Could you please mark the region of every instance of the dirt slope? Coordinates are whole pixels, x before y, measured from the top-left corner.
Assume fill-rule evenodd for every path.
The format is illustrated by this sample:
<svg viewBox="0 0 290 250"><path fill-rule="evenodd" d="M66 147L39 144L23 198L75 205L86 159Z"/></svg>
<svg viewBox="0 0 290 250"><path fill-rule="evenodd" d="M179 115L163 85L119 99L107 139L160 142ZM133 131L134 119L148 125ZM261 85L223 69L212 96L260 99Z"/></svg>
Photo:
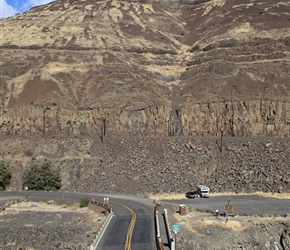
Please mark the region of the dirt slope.
<svg viewBox="0 0 290 250"><path fill-rule="evenodd" d="M235 0L189 1L185 4L170 4L158 1L135 2L119 1L74 1L62 0L31 9L24 13L3 20L1 45L2 49L2 92L5 108L33 104L53 103L68 108L94 108L108 105L116 108L134 101L141 101L151 106L158 103L181 105L189 102L214 101L226 99L277 99L289 101L290 85L289 79L290 19L290 3L286 1L243 1Z"/></svg>

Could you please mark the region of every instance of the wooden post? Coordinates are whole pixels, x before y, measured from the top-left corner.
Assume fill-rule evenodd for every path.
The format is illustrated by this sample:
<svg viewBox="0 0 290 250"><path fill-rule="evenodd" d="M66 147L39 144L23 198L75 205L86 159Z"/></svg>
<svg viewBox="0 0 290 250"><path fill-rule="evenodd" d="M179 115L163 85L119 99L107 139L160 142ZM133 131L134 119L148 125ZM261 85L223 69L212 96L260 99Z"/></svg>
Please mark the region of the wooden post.
<svg viewBox="0 0 290 250"><path fill-rule="evenodd" d="M103 119L103 136L106 136L106 119Z"/></svg>
<svg viewBox="0 0 290 250"><path fill-rule="evenodd" d="M43 107L43 135L45 135L45 121L46 123L45 118L45 107Z"/></svg>
<svg viewBox="0 0 290 250"><path fill-rule="evenodd" d="M220 149L222 153L223 150L223 130L221 130L221 142Z"/></svg>

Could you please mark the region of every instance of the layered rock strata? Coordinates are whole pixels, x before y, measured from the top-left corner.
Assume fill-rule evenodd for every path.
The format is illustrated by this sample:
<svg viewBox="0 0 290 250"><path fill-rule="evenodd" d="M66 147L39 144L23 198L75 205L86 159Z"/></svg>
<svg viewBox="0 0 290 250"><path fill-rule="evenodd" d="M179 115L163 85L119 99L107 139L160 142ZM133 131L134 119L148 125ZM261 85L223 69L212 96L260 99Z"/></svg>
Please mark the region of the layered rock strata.
<svg viewBox="0 0 290 250"><path fill-rule="evenodd" d="M65 109L52 104L44 106L25 106L9 109L2 111L2 123L0 129L1 135L42 136L104 136L108 135L113 136L127 135L146 136L190 136L203 135L214 136L222 134L226 136L263 136L288 137L290 134L290 102L274 101L252 101L230 101L189 104L185 106L173 108L162 105L159 106L149 107L144 103L135 103L122 109L116 109L102 108L90 110L79 110Z"/></svg>
<svg viewBox="0 0 290 250"><path fill-rule="evenodd" d="M186 1L79 1L60 0L34 8L24 13L2 20L1 56L1 105L0 134L5 135L95 135L101 135L105 133L109 135L218 135L222 130L225 136L271 136L288 137L290 116L289 112L290 84L289 78L290 66L290 22L289 18L290 6L289 1L250 1L242 2L238 0Z"/></svg>

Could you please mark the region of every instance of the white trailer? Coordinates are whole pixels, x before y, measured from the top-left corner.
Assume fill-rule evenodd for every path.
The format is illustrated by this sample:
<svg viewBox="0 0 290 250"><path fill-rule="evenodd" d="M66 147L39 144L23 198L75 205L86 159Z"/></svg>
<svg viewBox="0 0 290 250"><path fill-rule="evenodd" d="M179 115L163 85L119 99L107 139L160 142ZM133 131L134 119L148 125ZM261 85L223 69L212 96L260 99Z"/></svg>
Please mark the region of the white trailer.
<svg viewBox="0 0 290 250"><path fill-rule="evenodd" d="M210 190L210 188L204 185L198 185L197 188L197 193L199 196L200 197L205 198L209 198Z"/></svg>

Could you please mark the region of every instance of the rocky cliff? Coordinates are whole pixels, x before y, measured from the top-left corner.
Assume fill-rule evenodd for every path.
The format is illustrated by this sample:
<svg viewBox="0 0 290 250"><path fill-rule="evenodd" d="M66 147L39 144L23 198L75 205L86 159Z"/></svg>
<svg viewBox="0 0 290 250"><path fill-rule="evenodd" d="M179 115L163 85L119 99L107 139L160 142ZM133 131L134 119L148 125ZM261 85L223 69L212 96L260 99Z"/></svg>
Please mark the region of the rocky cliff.
<svg viewBox="0 0 290 250"><path fill-rule="evenodd" d="M193 136L202 135L214 136L222 134L226 136L269 136L288 137L290 134L290 102L274 100L273 101L259 100L246 100L242 101L228 101L218 102L196 103L188 104L181 107L177 106L173 108L165 105L149 106L145 103L141 102L136 102L122 108L101 108L80 110L70 109L65 109L54 104L21 106L2 110L2 122L1 129L2 135L47 136L117 136L124 135L147 136Z"/></svg>
<svg viewBox="0 0 290 250"><path fill-rule="evenodd" d="M184 193L201 183L207 184L214 192L253 192L257 191L272 192L290 192L290 170L289 166L290 150L290 140L285 138L275 139L271 138L229 137L142 137L135 136L113 137L71 137L41 138L37 137L19 138L10 136L2 139L0 151L3 159L8 162L13 175L9 189L22 190L22 175L29 166L31 161L50 161L56 170L60 171L62 178L62 190L84 192L97 192L137 194L145 196L149 193L164 193L175 192Z"/></svg>
<svg viewBox="0 0 290 250"><path fill-rule="evenodd" d="M103 134L164 135L216 135L223 131L224 135L235 136L272 136L289 137L289 105L290 81L289 79L290 23L289 17L290 7L289 1L232 1L222 0L200 1L144 1L139 2L121 1L79 1L59 0L46 5L36 7L24 13L2 20L1 59L1 109L0 134L5 135L99 135Z"/></svg>
<svg viewBox="0 0 290 250"><path fill-rule="evenodd" d="M0 116L1 158L9 163L14 172L11 189L22 189L21 174L31 160L36 161L49 160L62 172L63 190L129 192L137 193L179 191L183 192L197 183L204 182L217 191L228 190L239 192L260 190L269 191L289 191L290 82L289 74L290 70L290 1L259 0L255 1L225 0L145 1L84 1L60 0L34 8L24 13L1 20L1 70L0 87L1 99Z"/></svg>

